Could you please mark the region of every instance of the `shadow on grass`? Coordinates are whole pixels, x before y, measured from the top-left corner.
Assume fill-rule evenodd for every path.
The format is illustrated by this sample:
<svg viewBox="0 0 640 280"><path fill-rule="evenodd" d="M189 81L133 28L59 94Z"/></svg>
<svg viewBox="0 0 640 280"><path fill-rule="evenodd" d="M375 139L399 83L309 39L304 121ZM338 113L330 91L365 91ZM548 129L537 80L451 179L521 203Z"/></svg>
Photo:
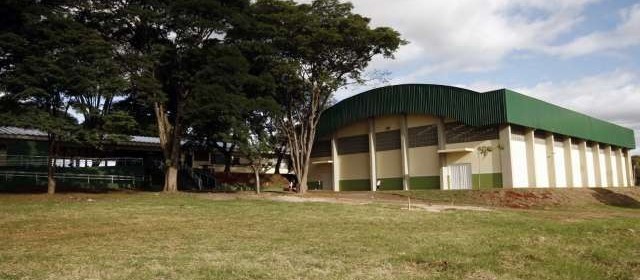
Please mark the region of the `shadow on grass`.
<svg viewBox="0 0 640 280"><path fill-rule="evenodd" d="M627 208L640 209L640 202L632 197L606 189L602 188L594 188L592 196L599 201L604 204L611 206Z"/></svg>
<svg viewBox="0 0 640 280"><path fill-rule="evenodd" d="M115 192L124 192L143 191L147 191L142 189L118 188L104 188L100 187L92 188L80 187L76 187L56 186L56 193L78 193L99 194L103 194ZM23 186L19 187L4 188L0 189L0 195L3 194L43 194L47 193L47 187L35 186Z"/></svg>

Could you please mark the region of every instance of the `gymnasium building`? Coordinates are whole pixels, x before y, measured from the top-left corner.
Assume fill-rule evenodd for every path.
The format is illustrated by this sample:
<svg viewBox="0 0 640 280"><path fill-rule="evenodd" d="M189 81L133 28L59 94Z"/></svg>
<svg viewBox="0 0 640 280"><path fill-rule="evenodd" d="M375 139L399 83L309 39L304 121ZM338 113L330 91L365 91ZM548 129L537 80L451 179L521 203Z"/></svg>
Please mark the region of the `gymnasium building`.
<svg viewBox="0 0 640 280"><path fill-rule="evenodd" d="M321 117L315 144L312 153L309 180L311 188L338 191L410 190L426 189L539 188L626 187L632 186L634 181L629 150L636 148L633 130L555 105L506 89L484 92L478 92L450 86L423 84L408 84L377 88L341 101L325 111Z"/></svg>

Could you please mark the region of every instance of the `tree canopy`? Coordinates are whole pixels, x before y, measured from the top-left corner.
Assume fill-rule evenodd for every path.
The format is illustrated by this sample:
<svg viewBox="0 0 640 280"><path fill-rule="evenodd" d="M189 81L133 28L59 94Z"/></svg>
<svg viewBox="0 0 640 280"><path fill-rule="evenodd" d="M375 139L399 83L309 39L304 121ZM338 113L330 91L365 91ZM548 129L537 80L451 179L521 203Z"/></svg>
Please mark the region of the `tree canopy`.
<svg viewBox="0 0 640 280"><path fill-rule="evenodd" d="M0 87L3 94L0 98L2 109L1 123L39 129L48 133L49 139L49 193L55 192L55 185L53 163L59 141L81 141L98 147L106 141L122 139L122 135L118 133L124 128L132 126L133 121L126 112L110 110L115 97L121 95L125 85L119 66L113 59L115 51L114 46L105 41L99 32L74 19L75 10L70 8L65 1L5 1L0 6L2 22L0 22Z"/></svg>
<svg viewBox="0 0 640 280"><path fill-rule="evenodd" d="M4 1L0 7L0 104L3 108L2 123L37 128L47 132L50 140L50 161L55 157L55 144L59 141L81 141L99 147L106 141L122 141L130 133L154 134L159 137L165 171L164 190L171 193L178 190L178 178L183 142L189 141L207 149L217 148L226 153L242 151L257 162L269 148L280 156L288 151L302 192L305 188L311 148L315 139L315 129L320 116L331 100L335 91L348 84L362 82L365 70L376 55L391 57L403 42L397 32L387 27L370 27L370 19L353 12L353 5L335 0L316 0L307 5L288 0L151 0L95 1L61 0L29 1Z"/></svg>
<svg viewBox="0 0 640 280"><path fill-rule="evenodd" d="M306 189L307 176L312 145L315 139L316 127L322 112L327 106L336 90L352 82L364 82L362 76L373 57L379 55L390 58L404 41L400 37L399 33L388 27L371 28L369 19L353 12L353 6L349 3L342 3L337 0L316 0L309 4L298 4L294 1L258 0L252 7L252 16L257 21L256 25L240 33L248 41L268 42L271 46L275 63L272 69L276 78L277 89L274 95L280 105L281 115L275 119L279 131L286 137L290 151L294 170L303 193Z"/></svg>

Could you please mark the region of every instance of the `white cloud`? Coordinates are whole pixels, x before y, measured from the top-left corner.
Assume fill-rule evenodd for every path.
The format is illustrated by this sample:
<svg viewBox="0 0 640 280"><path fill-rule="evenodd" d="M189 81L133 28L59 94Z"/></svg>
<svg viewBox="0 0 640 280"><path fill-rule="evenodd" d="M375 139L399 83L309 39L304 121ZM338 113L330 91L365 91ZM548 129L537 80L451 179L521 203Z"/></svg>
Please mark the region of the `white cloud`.
<svg viewBox="0 0 640 280"><path fill-rule="evenodd" d="M462 71L480 71L497 68L507 55L519 50L539 50L550 44L561 35L567 33L582 20L582 10L593 0L549 1L526 0L522 1L494 0L481 1L475 0L447 1L401 0L394 1L382 0L352 0L356 11L372 19L372 24L379 26L390 26L399 31L410 44L401 48L395 61L378 59L373 62L372 68L390 68L396 71L408 66L418 69L412 75L419 77L425 76L435 71L457 70Z"/></svg>
<svg viewBox="0 0 640 280"><path fill-rule="evenodd" d="M469 84L465 84L455 85L455 86L464 88L472 90L479 92L484 92L505 88L505 86L504 85L488 81L477 81Z"/></svg>
<svg viewBox="0 0 640 280"><path fill-rule="evenodd" d="M453 0L351 0L356 12L371 18L373 26L389 26L399 31L410 44L402 47L398 52L395 60L375 58L369 69L391 70L394 74L389 84L436 82L447 82L455 72L484 71L499 68L509 55L530 54L534 57L540 54L563 57L571 57L622 50L640 45L640 3L621 10L619 23L609 30L594 31L571 39L576 28L584 20L584 10L591 4L601 0L561 0L557 1L539 0ZM636 142L640 144L640 73L636 70L617 70L574 80L558 81L553 78L538 83L533 86L516 87L488 81L481 81L459 86L479 91L486 91L507 87L543 100L634 129L636 133ZM343 89L335 95L339 100L381 85L377 84ZM443 81L433 81L431 77L436 70ZM567 43L558 42L569 39Z"/></svg>
<svg viewBox="0 0 640 280"><path fill-rule="evenodd" d="M556 82L547 81L539 83L532 87L522 87L513 90L568 108L624 126L635 129L636 143L640 144L640 94L640 73L631 71L617 70L612 72L586 77L574 81ZM634 153L640 153L639 149Z"/></svg>
<svg viewBox="0 0 640 280"><path fill-rule="evenodd" d="M640 45L640 4L635 4L620 11L620 23L610 30L592 32L563 43L557 43L569 36L584 19L584 11L587 6L600 0L459 0L455 1L443 0L351 0L356 12L371 18L373 26L389 26L399 31L409 44L401 47L393 61L376 56L369 69L383 69L395 72L403 72L403 81L422 81L434 72L464 72L485 71L499 68L507 56L523 52L542 53L555 56L568 57L580 56L603 51L613 51ZM312 0L298 0L307 3Z"/></svg>
<svg viewBox="0 0 640 280"><path fill-rule="evenodd" d="M602 51L609 51L622 49L634 46L640 45L640 4L636 4L625 9L620 12L621 23L611 30L605 31L595 32L579 37L568 43L563 45L553 46L546 48L546 52L556 55L560 55L564 57L570 57L584 55Z"/></svg>

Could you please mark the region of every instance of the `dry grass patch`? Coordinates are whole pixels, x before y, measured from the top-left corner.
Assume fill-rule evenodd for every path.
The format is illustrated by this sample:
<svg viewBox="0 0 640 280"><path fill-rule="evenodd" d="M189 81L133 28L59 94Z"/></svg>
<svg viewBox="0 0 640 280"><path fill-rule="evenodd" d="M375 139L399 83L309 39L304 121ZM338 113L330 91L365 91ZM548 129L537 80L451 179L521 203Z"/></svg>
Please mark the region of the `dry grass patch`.
<svg viewBox="0 0 640 280"><path fill-rule="evenodd" d="M83 195L69 194L48 197L44 195L0 195L0 279L426 279L634 279L640 275L640 210L606 206L541 210L447 211L440 213L404 210L375 203L366 205L315 202L305 203L276 202L253 196L215 198L211 195L131 193L125 194ZM569 221L559 217L567 211L590 216Z"/></svg>

